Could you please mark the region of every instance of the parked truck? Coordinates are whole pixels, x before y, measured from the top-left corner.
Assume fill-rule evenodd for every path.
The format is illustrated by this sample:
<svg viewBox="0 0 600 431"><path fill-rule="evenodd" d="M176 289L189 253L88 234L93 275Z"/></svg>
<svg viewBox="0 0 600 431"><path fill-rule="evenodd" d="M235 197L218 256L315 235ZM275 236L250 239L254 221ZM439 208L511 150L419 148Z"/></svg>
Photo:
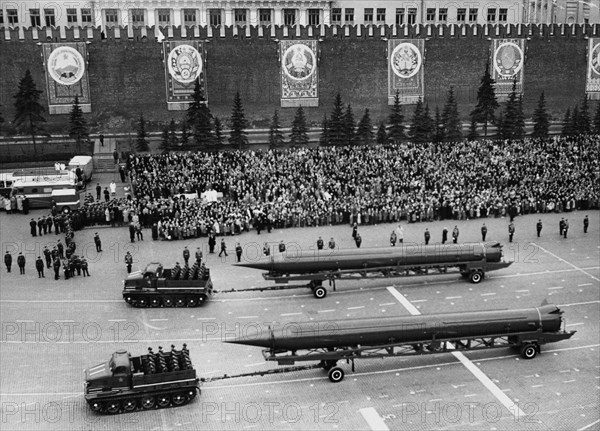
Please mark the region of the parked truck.
<svg viewBox="0 0 600 431"><path fill-rule="evenodd" d="M129 275L123 282L123 297L126 302L134 307L196 307L205 303L214 292L209 269L202 264L195 263L191 268L185 267L164 268L161 263L154 262L148 264L143 271L137 271Z"/></svg>
<svg viewBox="0 0 600 431"><path fill-rule="evenodd" d="M140 356L133 356L125 350L120 350L112 354L110 360L85 370L85 387L84 394L86 401L92 410L98 413L113 414L124 412L131 412L139 409L147 410L172 406L180 406L191 401L200 393L199 380L192 365L186 343L181 350L175 350L175 346L171 346L171 352L163 352L160 346L158 352L153 352L152 348L148 348L148 353Z"/></svg>

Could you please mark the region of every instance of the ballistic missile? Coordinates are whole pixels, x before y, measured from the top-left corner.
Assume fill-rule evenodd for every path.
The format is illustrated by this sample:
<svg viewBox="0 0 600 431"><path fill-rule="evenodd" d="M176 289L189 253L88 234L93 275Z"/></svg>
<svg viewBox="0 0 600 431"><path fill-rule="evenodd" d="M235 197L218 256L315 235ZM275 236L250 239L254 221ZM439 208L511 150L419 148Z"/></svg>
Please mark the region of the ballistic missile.
<svg viewBox="0 0 600 431"><path fill-rule="evenodd" d="M366 318L288 323L276 328L257 326L235 339L225 342L267 348L273 351L293 351L305 349L334 349L422 342L426 340L440 340L496 336L514 336L516 341L524 334L545 342L551 342L572 337L575 331L568 333L561 331L562 312L556 305L544 304L539 307L518 309L464 312L410 316Z"/></svg>
<svg viewBox="0 0 600 431"><path fill-rule="evenodd" d="M487 270L503 268L512 263L502 261L502 244L497 243L438 244L430 245L403 243L396 247L356 249L337 249L309 250L288 248L287 253L275 254L255 261L233 264L237 266L258 269L267 271L271 274L302 274L333 271L364 270L391 267L407 267L423 265L447 265L460 266L475 262L485 262Z"/></svg>

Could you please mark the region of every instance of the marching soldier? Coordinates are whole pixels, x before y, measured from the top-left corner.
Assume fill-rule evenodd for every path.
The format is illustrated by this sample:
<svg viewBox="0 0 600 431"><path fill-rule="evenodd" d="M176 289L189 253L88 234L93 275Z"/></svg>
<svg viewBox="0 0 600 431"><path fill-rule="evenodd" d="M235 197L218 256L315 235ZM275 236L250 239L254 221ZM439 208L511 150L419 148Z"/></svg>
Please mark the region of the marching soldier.
<svg viewBox="0 0 600 431"><path fill-rule="evenodd" d="M355 239L357 235L358 231L357 233L358 226L357 228L357 224L356 221L353 225L352 230L352 238Z"/></svg>
<svg viewBox="0 0 600 431"><path fill-rule="evenodd" d="M392 230L390 237L390 244L393 248L396 244L397 240L397 236L395 230Z"/></svg>
<svg viewBox="0 0 600 431"><path fill-rule="evenodd" d="M52 264L51 253L47 247L44 247L43 252L47 268L50 269Z"/></svg>
<svg viewBox="0 0 600 431"><path fill-rule="evenodd" d="M481 228L482 242L485 242L486 240L487 231L488 229L484 222Z"/></svg>
<svg viewBox="0 0 600 431"><path fill-rule="evenodd" d="M84 277L88 276L89 277L90 275L88 269L88 263L86 259L84 258L82 258L81 263L81 270L83 274Z"/></svg>
<svg viewBox="0 0 600 431"><path fill-rule="evenodd" d="M265 256L269 256L270 254L270 248L267 242L265 242L263 248L263 252Z"/></svg>
<svg viewBox="0 0 600 431"><path fill-rule="evenodd" d="M4 262L6 266L7 270L7 272L11 273L12 260L12 256L8 250L7 250L5 255L4 258Z"/></svg>
<svg viewBox="0 0 600 431"><path fill-rule="evenodd" d="M241 262L241 258L243 250L239 242L237 244L236 242L236 247L235 249L237 258L237 262Z"/></svg>
<svg viewBox="0 0 600 431"><path fill-rule="evenodd" d="M284 242L281 240L278 246L278 249L280 253L284 253L286 251L286 247Z"/></svg>
<svg viewBox="0 0 600 431"><path fill-rule="evenodd" d="M428 244L430 240L431 235L427 227L424 233L425 244L428 245Z"/></svg>
<svg viewBox="0 0 600 431"><path fill-rule="evenodd" d="M453 242L453 243L457 243L459 235L459 230L456 224L455 227L452 232Z"/></svg>
<svg viewBox="0 0 600 431"><path fill-rule="evenodd" d="M589 218L587 214L584 218L583 223L584 234L585 232L586 234L589 226Z"/></svg>
<svg viewBox="0 0 600 431"><path fill-rule="evenodd" d="M125 260L124 258L127 268L127 272L131 274L131 270L133 261L132 256L129 251L126 253Z"/></svg>
<svg viewBox="0 0 600 431"><path fill-rule="evenodd" d="M539 238L543 227L541 219L539 219L536 225L537 238L538 236Z"/></svg>
<svg viewBox="0 0 600 431"><path fill-rule="evenodd" d="M215 233L211 230L209 233L208 246L209 244L209 253L212 254L214 253L214 249L216 245L216 238Z"/></svg>
<svg viewBox="0 0 600 431"><path fill-rule="evenodd" d="M129 225L129 229L130 241L131 243L135 242L135 228L133 223L132 221Z"/></svg>
<svg viewBox="0 0 600 431"><path fill-rule="evenodd" d="M567 233L569 228L569 224L568 219L565 219L563 227L564 236L565 240L567 237Z"/></svg>
<svg viewBox="0 0 600 431"><path fill-rule="evenodd" d="M509 238L509 242L512 242L515 231L515 227L513 222L510 222L509 227L508 225Z"/></svg>
<svg viewBox="0 0 600 431"><path fill-rule="evenodd" d="M55 280L58 280L60 277L60 269L61 265L60 261L58 257L56 257L53 262L53 266L55 275Z"/></svg>
<svg viewBox="0 0 600 431"><path fill-rule="evenodd" d="M94 238L94 242L96 247L96 251L98 252L102 252L101 244L101 240L97 232L96 231Z"/></svg>
<svg viewBox="0 0 600 431"><path fill-rule="evenodd" d="M559 223L559 235L562 236L563 234L564 227L565 223L564 218L561 218L560 222Z"/></svg>
<svg viewBox="0 0 600 431"><path fill-rule="evenodd" d="M25 274L25 266L26 260L24 255L20 252L17 258L17 263L19 267L20 271L20 274L23 275Z"/></svg>
<svg viewBox="0 0 600 431"><path fill-rule="evenodd" d="M38 278L45 278L44 273L44 262L41 258L39 255L35 263L35 264L38 274Z"/></svg>
<svg viewBox="0 0 600 431"><path fill-rule="evenodd" d="M317 248L318 250L322 250L324 246L324 242L321 236L320 235L317 241Z"/></svg>
<svg viewBox="0 0 600 431"><path fill-rule="evenodd" d="M443 243L444 245L448 238L448 231L447 227L444 227L442 233L442 245Z"/></svg>
<svg viewBox="0 0 600 431"><path fill-rule="evenodd" d="M30 227L30 232L33 237L37 236L36 231L37 224L33 218L32 217L30 223L29 221Z"/></svg>
<svg viewBox="0 0 600 431"><path fill-rule="evenodd" d="M359 233L357 232L356 231L355 241L357 248L360 248L362 241L362 239Z"/></svg>
<svg viewBox="0 0 600 431"><path fill-rule="evenodd" d="M173 267L172 275L172 279L175 280L179 280L181 273L181 267L179 263L180 262L176 262L174 269Z"/></svg>
<svg viewBox="0 0 600 431"><path fill-rule="evenodd" d="M202 260L203 256L203 254L200 248L201 247L197 247L195 254L196 261L200 264Z"/></svg>
<svg viewBox="0 0 600 431"><path fill-rule="evenodd" d="M331 237L328 243L329 250L330 249L335 249L336 245L336 244L333 237Z"/></svg>
<svg viewBox="0 0 600 431"><path fill-rule="evenodd" d="M187 265L190 257L190 252L187 246L185 246L183 252L183 258L185 262L186 266Z"/></svg>
<svg viewBox="0 0 600 431"><path fill-rule="evenodd" d="M220 252L218 256L221 257L222 254L224 253L227 258L228 255L226 249L226 244L224 238L221 239L220 248Z"/></svg>

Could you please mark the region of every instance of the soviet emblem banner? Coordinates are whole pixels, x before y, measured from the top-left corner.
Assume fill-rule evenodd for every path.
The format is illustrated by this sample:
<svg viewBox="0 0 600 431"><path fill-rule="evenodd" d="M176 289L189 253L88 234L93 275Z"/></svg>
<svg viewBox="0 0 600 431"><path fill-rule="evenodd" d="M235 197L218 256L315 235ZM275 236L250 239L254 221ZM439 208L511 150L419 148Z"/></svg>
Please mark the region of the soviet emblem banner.
<svg viewBox="0 0 600 431"><path fill-rule="evenodd" d="M166 95L168 110L186 110L191 100L196 81L199 80L206 102L208 99L204 67L204 59L205 57L203 43L196 41L187 41L169 41L163 42L163 47L165 70Z"/></svg>
<svg viewBox="0 0 600 431"><path fill-rule="evenodd" d="M492 42L492 56L491 61L492 67L491 74L496 83L495 86L495 93L499 102L506 101L512 91L513 84L516 79L516 94L523 94L523 88L525 53L525 39L494 39Z"/></svg>
<svg viewBox="0 0 600 431"><path fill-rule="evenodd" d="M77 95L82 112L91 112L91 104L87 64L87 51L86 44L82 42L75 43L44 43L42 47L45 66L49 114L63 114L71 112L73 103Z"/></svg>
<svg viewBox="0 0 600 431"><path fill-rule="evenodd" d="M588 48L588 67L586 81L586 93L589 99L594 100L600 100L600 39L596 38L590 38Z"/></svg>
<svg viewBox="0 0 600 431"><path fill-rule="evenodd" d="M313 40L283 40L279 44L281 67L281 107L313 106L318 106L319 102L318 93L317 41Z"/></svg>
<svg viewBox="0 0 600 431"><path fill-rule="evenodd" d="M388 104L393 104L395 96L398 93L401 104L416 104L419 98L423 98L424 92L424 40L420 39L393 39L388 41Z"/></svg>

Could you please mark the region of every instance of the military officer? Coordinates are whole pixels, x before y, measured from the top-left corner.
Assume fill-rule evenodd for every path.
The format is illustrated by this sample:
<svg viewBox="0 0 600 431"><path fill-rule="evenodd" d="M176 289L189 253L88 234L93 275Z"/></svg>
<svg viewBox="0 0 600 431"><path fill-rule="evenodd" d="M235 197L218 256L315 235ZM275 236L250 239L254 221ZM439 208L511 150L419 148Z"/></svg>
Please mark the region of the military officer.
<svg viewBox="0 0 600 431"><path fill-rule="evenodd" d="M44 273L44 262L41 257L39 255L35 263L36 269L38 273L38 278L45 278Z"/></svg>
<svg viewBox="0 0 600 431"><path fill-rule="evenodd" d="M12 256L8 250L7 249L5 256L4 255L4 260L7 270L7 272L11 273L12 260Z"/></svg>

